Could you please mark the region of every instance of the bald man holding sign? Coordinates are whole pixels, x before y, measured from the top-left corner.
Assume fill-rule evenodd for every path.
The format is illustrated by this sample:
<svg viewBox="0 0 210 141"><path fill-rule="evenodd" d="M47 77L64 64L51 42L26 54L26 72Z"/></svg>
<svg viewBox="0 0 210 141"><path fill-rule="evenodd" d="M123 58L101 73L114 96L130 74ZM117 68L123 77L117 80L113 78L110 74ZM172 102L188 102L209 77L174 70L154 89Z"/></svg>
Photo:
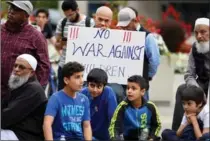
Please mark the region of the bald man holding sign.
<svg viewBox="0 0 210 141"><path fill-rule="evenodd" d="M110 28L112 22L113 14L112 10L108 7L106 6L102 6L100 7L96 10L95 17L95 26L94 26L95 28L108 29ZM119 103L124 99L125 95L124 89L123 89L122 85L115 83L108 83L107 85L111 87L115 93L117 98L117 102Z"/></svg>
<svg viewBox="0 0 210 141"><path fill-rule="evenodd" d="M101 28L105 29L110 27L112 20L113 13L111 9L109 7L105 6L102 6L98 8L96 12L95 19L95 27L97 28Z"/></svg>

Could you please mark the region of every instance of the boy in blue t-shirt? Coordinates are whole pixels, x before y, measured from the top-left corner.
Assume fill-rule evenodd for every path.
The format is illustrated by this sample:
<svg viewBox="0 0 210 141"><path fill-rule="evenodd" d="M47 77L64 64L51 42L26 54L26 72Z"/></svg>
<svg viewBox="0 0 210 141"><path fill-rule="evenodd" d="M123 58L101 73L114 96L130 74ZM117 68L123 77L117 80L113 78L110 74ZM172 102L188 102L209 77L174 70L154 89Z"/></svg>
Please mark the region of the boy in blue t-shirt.
<svg viewBox="0 0 210 141"><path fill-rule="evenodd" d="M110 124L111 119L115 110L117 106L117 102L115 93L114 92L111 87L106 86L108 80L108 76L104 70L97 68L93 68L89 73L87 77L87 85L88 86L83 89L82 89L81 93L85 94L89 99L90 101L91 124L92 129L94 138L100 140L107 140L111 139L109 137L108 128Z"/></svg>
<svg viewBox="0 0 210 141"><path fill-rule="evenodd" d="M77 92L77 91L81 90L83 83L83 75L84 67L80 64L76 62L70 62L66 64L65 64L62 70L62 74L64 83L65 84L64 89L61 90L55 93L50 97L45 113L44 123L43 128L44 132L45 140L92 140L92 134L90 122L90 117L89 102L87 97L82 94Z"/></svg>

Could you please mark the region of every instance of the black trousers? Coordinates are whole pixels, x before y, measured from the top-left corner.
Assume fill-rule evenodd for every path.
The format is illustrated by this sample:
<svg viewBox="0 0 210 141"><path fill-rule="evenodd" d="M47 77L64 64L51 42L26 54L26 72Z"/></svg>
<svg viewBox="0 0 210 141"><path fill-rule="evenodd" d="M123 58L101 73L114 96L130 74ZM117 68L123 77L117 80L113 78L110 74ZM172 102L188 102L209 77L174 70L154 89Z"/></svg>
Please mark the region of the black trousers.
<svg viewBox="0 0 210 141"><path fill-rule="evenodd" d="M176 98L174 111L172 125L172 130L177 131L181 123L183 115L184 115L184 110L182 104L181 97L182 91L188 86L185 84L183 84L179 86L176 93Z"/></svg>

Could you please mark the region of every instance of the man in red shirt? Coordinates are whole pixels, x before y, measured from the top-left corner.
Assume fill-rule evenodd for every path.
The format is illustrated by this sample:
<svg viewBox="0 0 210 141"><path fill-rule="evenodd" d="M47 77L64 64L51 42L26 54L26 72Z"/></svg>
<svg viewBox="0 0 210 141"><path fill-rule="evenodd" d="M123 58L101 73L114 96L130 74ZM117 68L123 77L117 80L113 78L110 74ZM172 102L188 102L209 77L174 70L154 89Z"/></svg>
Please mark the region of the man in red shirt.
<svg viewBox="0 0 210 141"><path fill-rule="evenodd" d="M9 93L8 86L8 81L10 74L11 74L14 63L17 57L18 56L25 53L33 55L36 59L38 63L37 69L36 71L36 75L39 81L43 87L47 85L48 81L48 78L50 70L50 65L47 47L47 43L45 37L31 25L29 25L28 20L29 16L32 12L33 10L33 6L30 1L15 1L11 2L6 2L9 4L8 13L8 19L6 23L2 25L1 32L1 94L2 102L4 101Z"/></svg>

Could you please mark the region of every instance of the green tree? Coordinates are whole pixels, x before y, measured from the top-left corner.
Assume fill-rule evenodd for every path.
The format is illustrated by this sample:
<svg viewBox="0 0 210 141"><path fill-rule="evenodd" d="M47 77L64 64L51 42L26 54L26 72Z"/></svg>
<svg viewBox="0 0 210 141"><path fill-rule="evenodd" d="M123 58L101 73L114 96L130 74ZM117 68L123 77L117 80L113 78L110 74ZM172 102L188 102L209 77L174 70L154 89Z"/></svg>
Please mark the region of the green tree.
<svg viewBox="0 0 210 141"><path fill-rule="evenodd" d="M48 9L49 8L53 8L57 9L58 7L58 0L47 0L43 1L45 0L39 1L40 0L36 1L38 0L34 1L31 1L34 7L34 9L40 8L44 8Z"/></svg>

